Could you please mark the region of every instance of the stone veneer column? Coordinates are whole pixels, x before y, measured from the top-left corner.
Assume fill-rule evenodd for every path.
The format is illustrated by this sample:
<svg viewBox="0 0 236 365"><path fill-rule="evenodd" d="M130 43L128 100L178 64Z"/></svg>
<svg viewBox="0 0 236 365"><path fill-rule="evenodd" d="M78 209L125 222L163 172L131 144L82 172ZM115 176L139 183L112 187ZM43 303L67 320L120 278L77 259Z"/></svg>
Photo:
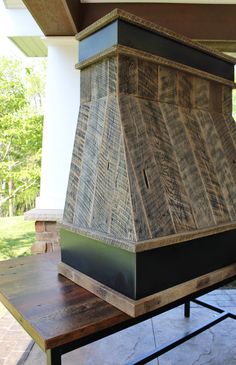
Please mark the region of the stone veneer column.
<svg viewBox="0 0 236 365"><path fill-rule="evenodd" d="M46 39L48 46L48 63L46 89L46 97L44 119L41 174L40 195L36 201L36 208L30 211L25 214L25 220L36 220L36 241L32 247L32 251L37 253L51 251L55 249L59 243L59 237L56 223L61 220L63 212L71 158L77 119L79 109L80 79L80 73L75 70L75 64L78 57L78 44L73 37L49 37Z"/></svg>

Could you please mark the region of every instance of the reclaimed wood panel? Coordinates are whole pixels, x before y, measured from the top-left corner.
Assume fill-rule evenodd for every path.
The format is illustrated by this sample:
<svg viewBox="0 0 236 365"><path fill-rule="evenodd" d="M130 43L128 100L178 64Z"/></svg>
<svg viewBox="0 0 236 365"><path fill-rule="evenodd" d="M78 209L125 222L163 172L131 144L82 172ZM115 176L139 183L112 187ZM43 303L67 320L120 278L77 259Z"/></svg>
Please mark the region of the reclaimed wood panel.
<svg viewBox="0 0 236 365"><path fill-rule="evenodd" d="M65 344L67 344L76 339L82 338L105 329L129 319L127 315L104 301L85 289L74 283L63 276L58 274L57 266L59 262L60 258L58 254L50 254L46 254L20 258L13 260L8 260L0 263L0 300L13 315L23 327L37 343L43 351Z"/></svg>
<svg viewBox="0 0 236 365"><path fill-rule="evenodd" d="M232 139L236 149L236 122L232 116L230 115L224 115L225 122L227 127L228 128Z"/></svg>
<svg viewBox="0 0 236 365"><path fill-rule="evenodd" d="M119 99L121 118L124 134L125 141L132 163L134 167L134 171L139 189L141 199L148 218L149 226L153 237L162 235L175 233L175 228L170 213L166 195L160 179L160 173L154 157L154 155L149 143L145 121L140 108L139 99L131 96L121 95Z"/></svg>
<svg viewBox="0 0 236 365"><path fill-rule="evenodd" d="M199 77L194 77L193 85L194 89L193 94L193 104L194 108L196 108L204 110L209 110L210 108L210 83L209 81Z"/></svg>
<svg viewBox="0 0 236 365"><path fill-rule="evenodd" d="M236 198L235 183L227 160L225 154L219 135L217 132L210 114L204 111L196 110L195 113L200 123L204 136L205 140L207 141L208 149L210 154L211 160L214 165L217 177L220 184L221 188L223 194L229 210L231 218L235 220L236 216Z"/></svg>
<svg viewBox="0 0 236 365"><path fill-rule="evenodd" d="M189 74L182 72L178 72L177 77L177 83L178 101L178 105L183 106L181 107L191 108L193 105L193 76Z"/></svg>
<svg viewBox="0 0 236 365"><path fill-rule="evenodd" d="M138 60L138 96L142 98L146 98L154 100L157 100L158 96L158 67L155 63L149 62L140 58Z"/></svg>
<svg viewBox="0 0 236 365"><path fill-rule="evenodd" d="M87 290L68 279L64 276L80 278L71 272L69 273L66 265L60 265L60 270L64 270L63 275L58 275L57 266L60 260L59 255L54 253L14 259L0 262L0 300L43 350L51 349L69 343L74 340L82 339L89 335L97 334L103 330L108 330L119 324L125 328L135 324L128 315L102 299L98 295L115 299L113 294L109 289L99 290L93 285L96 295L92 293L92 289ZM126 312L137 316L152 310L162 307L188 295L208 287L225 279L233 277L236 273L236 265L234 264L190 281L152 296L140 300L136 303L121 296L121 300L126 304ZM145 318L139 318L140 322Z"/></svg>
<svg viewBox="0 0 236 365"><path fill-rule="evenodd" d="M117 151L119 151L120 145L121 128L119 121L118 112L114 98L109 98L107 104L107 111L105 116L100 147L98 154L98 159L96 169L96 179L90 225L93 229L106 232L107 228L110 226L112 201L115 193L115 183L117 167L118 163L117 158Z"/></svg>
<svg viewBox="0 0 236 365"><path fill-rule="evenodd" d="M96 100L103 97L107 96L108 92L108 74L109 76L108 69L109 71L108 63L108 59L105 59L91 66L91 100Z"/></svg>
<svg viewBox="0 0 236 365"><path fill-rule="evenodd" d="M83 104L80 108L75 137L74 146L72 154L72 158L69 178L65 203L63 220L68 223L73 223L74 219L76 199L78 191L79 186L79 182L82 165L83 154L85 139L87 128L90 112L90 104Z"/></svg>
<svg viewBox="0 0 236 365"><path fill-rule="evenodd" d="M194 219L192 210L189 202L189 198L182 183L182 181L174 150L172 146L169 134L167 129L158 103L146 100L140 101L142 116L145 121L149 144L153 152L154 156L160 176L160 180L168 201L169 208L176 231L177 232L181 232L196 229L196 225Z"/></svg>
<svg viewBox="0 0 236 365"><path fill-rule="evenodd" d="M86 67L81 71L80 92L80 104L81 104L104 97L116 92L117 82L117 57L109 57L108 59L102 60L94 65L89 66L91 67Z"/></svg>
<svg viewBox="0 0 236 365"><path fill-rule="evenodd" d="M215 224L221 224L230 221L230 218L226 203L223 196L219 182L217 178L216 172L210 157L207 147L208 143L205 140L200 127L199 122L195 115L192 111L190 114L188 109L183 111L183 118L188 135L190 144L192 145L193 150L200 172L205 188L206 192L213 215Z"/></svg>
<svg viewBox="0 0 236 365"><path fill-rule="evenodd" d="M118 88L119 86L119 93L130 94L137 95L138 93L138 61L137 57L132 56L128 56L122 54L118 56L118 65L119 83Z"/></svg>
<svg viewBox="0 0 236 365"><path fill-rule="evenodd" d="M96 184L97 170L98 158L101 145L107 104L107 98L102 98L90 103L90 115L87 124L87 128L83 150L83 157L80 174L79 183L79 188L77 194L75 206L74 223L76 225L81 225L89 228L91 220L94 194Z"/></svg>
<svg viewBox="0 0 236 365"><path fill-rule="evenodd" d="M120 143L120 147L117 156L118 161L115 181L116 193L113 197L111 212L110 232L116 237L121 237L126 240L137 241L136 226L135 228L134 217L130 187L129 177L127 168L127 164L125 152L124 140L121 136Z"/></svg>
<svg viewBox="0 0 236 365"><path fill-rule="evenodd" d="M236 185L236 140L234 140L227 125L228 120L220 113L212 113L211 116L215 127L221 141L223 149L224 149L225 156L228 162L235 183ZM236 131L236 124L235 126L235 133ZM232 121L232 118L229 119Z"/></svg>
<svg viewBox="0 0 236 365"><path fill-rule="evenodd" d="M213 112L222 113L222 85L219 83L212 81L210 81L210 111Z"/></svg>
<svg viewBox="0 0 236 365"><path fill-rule="evenodd" d="M197 226L199 228L210 226L215 224L213 214L206 191L204 183L202 179L195 155L192 146L189 142L189 138L187 134L183 119L183 115L178 107L168 104L161 104L161 108L166 125L176 154L182 177L182 181L189 197Z"/></svg>
<svg viewBox="0 0 236 365"><path fill-rule="evenodd" d="M91 67L87 67L83 69L80 74L80 105L82 105L84 103L90 102L91 100Z"/></svg>
<svg viewBox="0 0 236 365"><path fill-rule="evenodd" d="M117 80L118 76L117 65L117 57L110 57L108 60L108 87L109 95L117 92Z"/></svg>
<svg viewBox="0 0 236 365"><path fill-rule="evenodd" d="M158 100L161 102L166 103L177 104L177 71L173 69L167 67L159 66L158 71L159 84L158 95Z"/></svg>
<svg viewBox="0 0 236 365"><path fill-rule="evenodd" d="M228 117L232 116L232 88L226 86L222 86L222 108L223 114L224 114Z"/></svg>
<svg viewBox="0 0 236 365"><path fill-rule="evenodd" d="M96 169L96 181L93 200L93 205L90 224L90 228L98 231L110 233L118 237L135 240L135 236L132 218L132 213L129 189L129 185L124 150L123 139L121 135L121 126L117 101L115 96L108 99L107 110L104 121L103 132Z"/></svg>
<svg viewBox="0 0 236 365"><path fill-rule="evenodd" d="M149 220L141 195L140 189L137 180L135 172L135 167L132 162L128 145L125 142L125 153L126 157L127 169L129 180L130 191L131 195L132 207L134 223L135 223L136 240L145 240L152 237L152 232L149 224Z"/></svg>
<svg viewBox="0 0 236 365"><path fill-rule="evenodd" d="M89 89L82 92L82 111L87 108L88 117L82 115L83 123L79 121L73 156L65 209L65 221L79 227L105 233L115 238L136 242L194 231L228 223L235 219L236 215L235 167L236 125L230 115L231 89L217 81L208 80L171 67L160 65L148 58L142 57L143 53L138 51L126 54L124 52L107 56L82 70L82 87Z"/></svg>
<svg viewBox="0 0 236 365"><path fill-rule="evenodd" d="M97 281L63 263L59 263L59 272L74 282L84 287L92 293L118 308L132 317L136 317L164 306L172 303L177 300L222 281L235 275L236 273L236 264L229 265L225 267L186 282L137 300L133 300Z"/></svg>

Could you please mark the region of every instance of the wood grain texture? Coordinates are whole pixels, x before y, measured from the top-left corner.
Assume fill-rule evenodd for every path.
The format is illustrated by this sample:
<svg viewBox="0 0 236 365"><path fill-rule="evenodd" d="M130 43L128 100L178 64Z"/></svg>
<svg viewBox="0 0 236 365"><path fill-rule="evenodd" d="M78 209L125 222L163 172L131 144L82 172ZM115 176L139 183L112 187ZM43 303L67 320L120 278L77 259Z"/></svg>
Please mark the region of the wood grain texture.
<svg viewBox="0 0 236 365"><path fill-rule="evenodd" d="M223 115L224 113L227 117L231 117L232 115L232 91L229 87L225 86L223 86L222 89L222 99L223 99L222 103L222 107Z"/></svg>
<svg viewBox="0 0 236 365"><path fill-rule="evenodd" d="M104 59L97 63L89 67L84 68L81 72L80 91L80 100L81 104L104 97L116 92L117 78L117 57L116 56Z"/></svg>
<svg viewBox="0 0 236 365"><path fill-rule="evenodd" d="M138 96L142 98L145 98L153 100L157 100L158 96L158 89L159 85L158 80L158 67L155 63L149 62L140 58L138 60Z"/></svg>
<svg viewBox="0 0 236 365"><path fill-rule="evenodd" d="M69 10L69 5L67 1L61 0L57 1L53 0L49 3L44 0L24 0L24 3L46 36L70 36L75 34L77 30L74 20ZM77 11L81 5L77 4Z"/></svg>
<svg viewBox="0 0 236 365"><path fill-rule="evenodd" d="M214 125L213 120L210 114L206 112L197 110L195 113L200 123L208 148L212 162L215 168L216 174L221 187L222 192L227 203L228 208L232 220L235 220L236 204L236 196L235 183L230 169L229 164L226 158L224 149L219 136Z"/></svg>
<svg viewBox="0 0 236 365"><path fill-rule="evenodd" d="M170 68L160 66L158 74L159 76L158 101L159 100L160 102L173 104L177 104L177 72L174 70Z"/></svg>
<svg viewBox="0 0 236 365"><path fill-rule="evenodd" d="M96 100L103 97L107 96L108 92L109 92L108 87L109 83L108 80L109 70L108 63L108 59L104 59L104 60L92 66L91 71L91 100Z"/></svg>
<svg viewBox="0 0 236 365"><path fill-rule="evenodd" d="M92 215L93 202L97 176L97 167L103 132L107 105L107 99L104 98L90 102L90 116L87 122L87 128L83 150L83 158L81 166L79 185L75 206L74 224L89 227Z"/></svg>
<svg viewBox="0 0 236 365"><path fill-rule="evenodd" d="M110 237L115 241L123 240L134 245L140 242L140 249L145 250L145 240L149 248L153 244L149 242L154 239L156 246L169 243L157 240L166 237L173 243L185 238L191 239L195 231L207 229L214 235L214 227L225 227L236 220L235 152L236 144L236 125L229 113L232 98L231 89L221 82L188 72L158 63L156 56L143 57L145 53L122 47L122 52L112 56L111 54L82 70L83 78L82 85L90 85L90 91L86 91L82 99L82 110L88 107L89 116L84 118L86 129L81 125L82 139L77 138L74 149L74 158L71 169L70 185L76 192L70 193L70 187L64 216L78 228L101 233L100 239ZM171 241L171 236L177 237Z"/></svg>
<svg viewBox="0 0 236 365"><path fill-rule="evenodd" d="M74 340L82 339L91 334L97 334L103 330L108 330L119 324L128 327L134 324L129 316L106 302L80 286L67 279L64 274L59 276L57 268L60 258L58 254L44 254L0 262L0 300L30 335L44 351L69 343ZM173 291L169 290L146 298L137 302L134 314L138 315L169 303L175 299L197 291L231 277L236 274L235 264L178 286ZM100 290L100 295L106 296L106 291Z"/></svg>
<svg viewBox="0 0 236 365"><path fill-rule="evenodd" d="M135 244L135 248L134 252L142 252L147 250L151 250L157 248L164 247L170 245L177 244L183 242L190 241L196 239L205 237L232 230L236 228L236 220L228 223L223 224L219 224L212 227L208 227L191 231L183 232L171 235L171 236L160 237L153 239L142 241L140 241Z"/></svg>
<svg viewBox="0 0 236 365"><path fill-rule="evenodd" d="M119 55L119 63L118 61L119 67L119 93L138 95L138 59L135 57L123 55Z"/></svg>
<svg viewBox="0 0 236 365"><path fill-rule="evenodd" d="M59 262L60 258L58 254L45 254L11 260L0 263L0 300L19 322L23 327L44 351L51 348L58 346L100 331L129 319L128 316L91 293L67 279L63 276L58 274L57 266Z"/></svg>
<svg viewBox="0 0 236 365"><path fill-rule="evenodd" d="M160 181L167 198L169 208L175 228L176 232L186 231L195 229L196 227L191 206L190 206L188 197L181 180L180 170L176 159L176 155L172 146L170 137L160 109L160 105L158 103L146 100L140 101L140 107L142 112L142 116L146 126L148 142L155 158L157 168L160 174Z"/></svg>
<svg viewBox="0 0 236 365"><path fill-rule="evenodd" d="M204 184L210 207L212 211L215 224L220 224L228 222L230 218L228 211L227 206L224 199L214 166L207 148L208 144L204 137L200 127L199 121L196 117L195 113L191 112L191 114L188 109L183 111L183 116L190 143L192 145L194 154L198 165L202 180Z"/></svg>
<svg viewBox="0 0 236 365"><path fill-rule="evenodd" d="M232 89L236 87L234 82L219 76L217 76L208 72L197 69L187 65L181 64L177 62L155 55L149 53L144 51L136 50L136 49L121 45L117 45L109 48L95 55L84 61L82 61L76 64L76 68L81 70L86 67L90 66L96 62L100 62L102 60L107 57L111 57L120 55L133 56L161 65L193 75L195 75L204 79L209 80L215 81L227 86Z"/></svg>
<svg viewBox="0 0 236 365"><path fill-rule="evenodd" d="M236 122L232 116L233 115L224 115L225 122L227 127L228 128L232 139L235 147L236 149Z"/></svg>
<svg viewBox="0 0 236 365"><path fill-rule="evenodd" d="M234 140L233 136L230 132L230 128L226 125L233 122L235 126L235 133L236 131L236 124L232 117L228 119L228 118L223 117L225 116L220 113L212 113L212 117L214 125L216 129L222 144L223 149L231 171L235 183L236 185L236 140Z"/></svg>
<svg viewBox="0 0 236 365"><path fill-rule="evenodd" d="M91 100L91 67L88 67L83 69L80 74L80 102L81 104L92 101Z"/></svg>
<svg viewBox="0 0 236 365"><path fill-rule="evenodd" d="M139 99L132 96L121 95L119 101L120 111L125 142L134 169L137 185L138 183L139 194L138 198L142 200L151 233L151 238L157 236L175 233L175 228L170 214L166 195L160 179L160 175L151 146L148 142L147 128L144 117L141 110Z"/></svg>
<svg viewBox="0 0 236 365"><path fill-rule="evenodd" d="M121 133L121 127L119 117L118 103L115 97L109 97L107 105L107 112L105 118L101 143L98 160L96 168L96 184L94 192L93 204L91 218L89 226L93 229L103 232L111 233L112 235L130 240L135 240L134 225L132 219L132 212L129 188L128 176L125 159L123 139Z"/></svg>
<svg viewBox="0 0 236 365"><path fill-rule="evenodd" d="M73 223L75 210L76 199L81 171L82 166L83 152L85 140L89 117L90 111L90 104L83 104L80 108L76 131L72 156L69 179L68 184L65 204L63 220L68 223Z"/></svg>
<svg viewBox="0 0 236 365"><path fill-rule="evenodd" d="M78 271L63 263L59 264L59 272L71 280L79 285L81 285L94 294L109 303L115 306L133 318L162 307L197 291L205 288L235 275L236 273L236 264L230 265L224 268L212 272L165 290L138 300L134 300L130 299L116 291L111 289L105 285L102 284Z"/></svg>
<svg viewBox="0 0 236 365"><path fill-rule="evenodd" d="M178 72L177 80L178 100L178 105L183 106L181 107L192 108L193 106L193 77L190 75L182 72Z"/></svg>
<svg viewBox="0 0 236 365"><path fill-rule="evenodd" d="M194 86L193 99L193 104L194 108L196 108L204 110L209 110L210 108L210 82L207 80L203 78L198 77L194 77L194 81L193 82Z"/></svg>
<svg viewBox="0 0 236 365"><path fill-rule="evenodd" d="M210 111L213 112L222 113L222 89L223 89L221 84L213 81L211 81L210 84ZM231 98L232 100L232 90L230 90Z"/></svg>
<svg viewBox="0 0 236 365"><path fill-rule="evenodd" d="M189 137L185 127L183 115L178 107L168 104L161 104L161 108L166 125L176 154L182 177L182 182L190 200L196 223L198 228L201 228L214 225L215 223L212 210L210 206L208 197L206 193L205 187L193 149L192 145L189 141Z"/></svg>
<svg viewBox="0 0 236 365"><path fill-rule="evenodd" d="M76 227L73 225L65 223L60 224L61 228L96 240L102 241L106 244L132 252L137 253L158 248L176 244L201 238L206 237L220 233L230 231L236 229L236 221L234 220L229 222L222 224L215 225L215 226L198 229L195 229L166 236L157 237L152 239L146 239L135 242L124 239L119 239L110 235L103 233L101 237L101 232L90 230L86 228ZM143 220L141 220L139 224L144 225ZM138 222L135 221L136 224L135 227L139 227ZM134 211L134 218L135 216L135 209Z"/></svg>
<svg viewBox="0 0 236 365"><path fill-rule="evenodd" d="M118 69L118 65L117 67L118 62L118 58L117 56L115 57L110 57L108 60L108 85L109 95L112 93L116 93L117 91L117 87Z"/></svg>

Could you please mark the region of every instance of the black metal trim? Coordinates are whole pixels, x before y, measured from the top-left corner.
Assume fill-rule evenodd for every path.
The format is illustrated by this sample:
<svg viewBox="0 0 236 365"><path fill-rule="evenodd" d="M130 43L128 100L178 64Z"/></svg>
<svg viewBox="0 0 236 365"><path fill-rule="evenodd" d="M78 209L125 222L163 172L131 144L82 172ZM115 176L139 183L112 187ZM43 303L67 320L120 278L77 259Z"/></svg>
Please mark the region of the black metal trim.
<svg viewBox="0 0 236 365"><path fill-rule="evenodd" d="M234 65L228 61L217 58L218 57L184 44L180 41L174 40L152 31L130 23L126 21L118 19L102 28L80 41L79 62L84 61L115 45L122 45L162 57L209 73L226 79L234 82Z"/></svg>
<svg viewBox="0 0 236 365"><path fill-rule="evenodd" d="M196 328L192 331L189 332L183 336L176 339L175 340L158 347L158 348L150 352L135 359L135 360L128 363L125 365L142 365L148 363L148 362L153 360L171 350L180 345L199 334L205 331L224 320L230 316L227 312L224 312L221 314L215 319L205 323L205 324Z"/></svg>
<svg viewBox="0 0 236 365"><path fill-rule="evenodd" d="M184 316L187 318L191 317L190 316L190 301L186 301L184 305Z"/></svg>
<svg viewBox="0 0 236 365"><path fill-rule="evenodd" d="M150 352L140 356L134 360L125 365L142 365L147 363L153 360L171 350L184 343L190 339L205 331L226 319L229 318L236 320L236 314L229 312L224 311L222 308L217 307L198 299L193 299L192 302L201 306L205 307L218 313L219 313L219 316L213 320L207 322L184 335L172 341L161 346ZM184 304L184 313L186 318L190 317L190 301L186 301Z"/></svg>
<svg viewBox="0 0 236 365"><path fill-rule="evenodd" d="M98 240L83 236L65 229L61 229L61 244L62 262L117 291L131 298L136 300L188 281L232 264L236 261L236 229L188 241L137 253L133 253Z"/></svg>

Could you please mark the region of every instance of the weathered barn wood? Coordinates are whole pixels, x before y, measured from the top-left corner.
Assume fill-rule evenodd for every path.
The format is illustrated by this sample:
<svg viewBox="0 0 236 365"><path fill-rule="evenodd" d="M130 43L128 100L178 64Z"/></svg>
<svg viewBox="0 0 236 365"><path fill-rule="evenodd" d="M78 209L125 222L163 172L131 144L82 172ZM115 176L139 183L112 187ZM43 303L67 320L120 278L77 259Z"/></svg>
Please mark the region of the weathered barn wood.
<svg viewBox="0 0 236 365"><path fill-rule="evenodd" d="M133 299L138 299L205 274L236 262L236 247L233 243L236 237L236 125L231 115L232 111L233 63L232 59L210 51L183 38L134 17L118 11L81 33L77 38L88 41L85 45L92 45L98 33L105 37L96 47L97 55L87 50L81 54L81 103L75 139L64 215L63 226L69 233L62 233L62 261ZM129 36L130 47L121 36L121 46L118 39L115 45L106 39L106 26L115 21L122 34L124 20L132 25ZM176 62L168 49L170 39L180 51L188 47L187 57L178 55ZM133 38L139 32L144 37L137 43ZM152 40L151 51L147 53L147 45L150 35ZM211 65L206 68L202 62L208 56ZM172 266L175 271L176 281L169 274ZM106 41L111 45L109 49L103 48ZM158 46L154 53L155 37ZM175 264L175 255L181 266ZM161 278L162 265L165 278ZM210 257L214 246L214 258ZM104 257L110 261L108 267Z"/></svg>
<svg viewBox="0 0 236 365"><path fill-rule="evenodd" d="M135 317L154 310L181 298L197 291L220 282L221 281L231 277L236 274L236 265L234 264L225 267L191 280L154 294L138 300L133 300L91 278L63 263L59 263L59 267L60 273L74 282L90 291L98 297L115 306L129 315Z"/></svg>

